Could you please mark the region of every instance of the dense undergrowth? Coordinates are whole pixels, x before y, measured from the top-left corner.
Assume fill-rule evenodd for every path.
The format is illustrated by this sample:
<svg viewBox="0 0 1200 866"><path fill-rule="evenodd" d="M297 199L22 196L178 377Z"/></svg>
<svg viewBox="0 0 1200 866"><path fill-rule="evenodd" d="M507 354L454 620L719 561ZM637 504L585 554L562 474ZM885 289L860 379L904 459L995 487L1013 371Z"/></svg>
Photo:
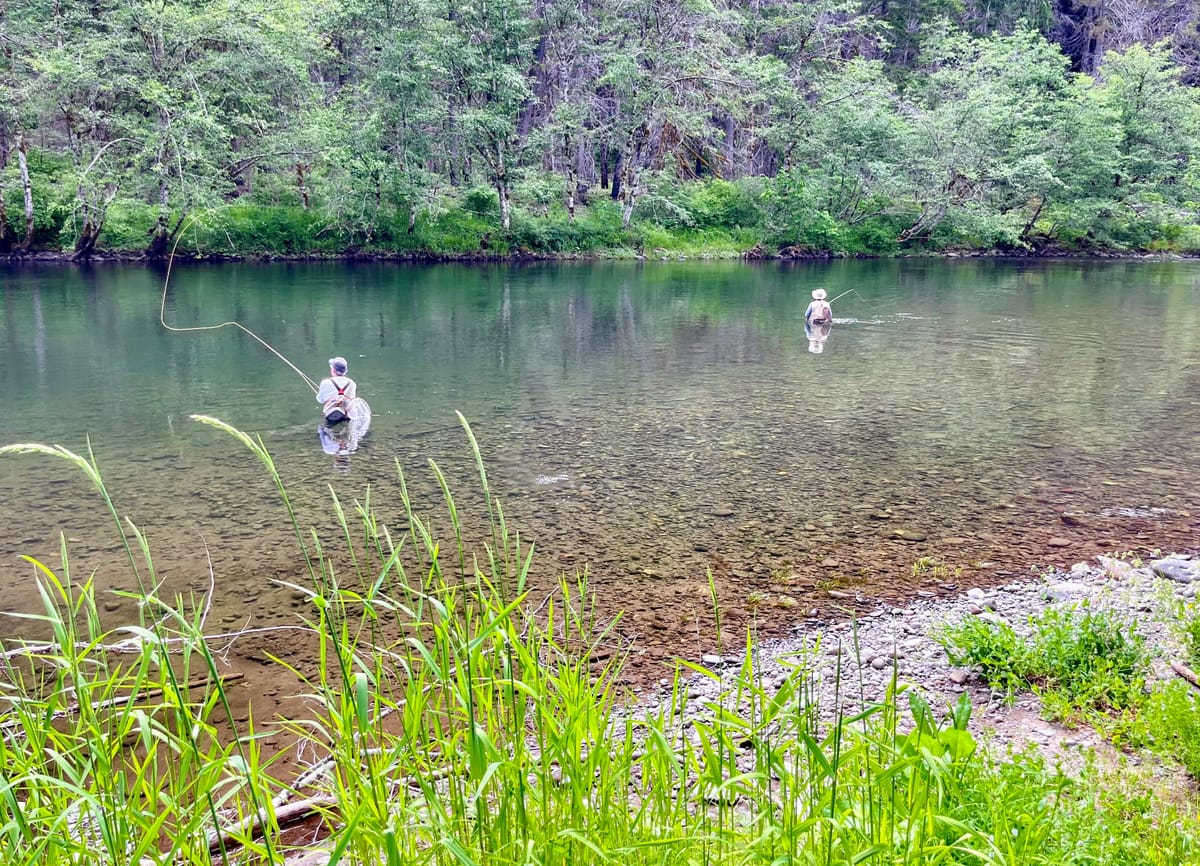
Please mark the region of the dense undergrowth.
<svg viewBox="0 0 1200 866"><path fill-rule="evenodd" d="M1193 253L1200 250L1200 231L1192 224L1146 215L1103 220L1070 233L1063 227L1074 222L1064 214L1047 214L1047 232L1017 244L1004 226L948 220L928 236L900 243L906 217L889 213L845 223L805 201L794 201L766 179L682 181L661 178L628 226L622 224L621 206L603 193L591 197L570 215L561 202L531 195L515 199L510 231L502 230L497 194L485 186L449 194L434 207L382 209L368 221L316 203L303 208L285 194L251 197L173 217L176 229L170 249L184 256L213 257L273 256L288 257L502 258L528 256L647 257L770 257L881 256L928 253ZM31 252L72 252L80 229L69 192L55 168L33 175L38 204ZM109 207L95 250L98 255L144 256L159 210L151 205L117 198ZM9 194L8 217L20 212L20 202ZM17 227L9 226L8 239L15 240Z"/></svg>
<svg viewBox="0 0 1200 866"><path fill-rule="evenodd" d="M1192 819L1147 791L1090 768L1068 779L1033 753L989 756L969 731L970 704L935 709L896 682L885 701L834 714L815 697L812 659L797 655L784 682L767 684L757 674L755 640L749 634L743 665L733 678L681 664L668 698L651 708L629 703L618 685L621 655L596 652L608 633L592 614L585 580L565 578L550 598L534 597L527 582L532 553L509 531L501 505L490 496L483 460L464 423L484 494L491 539L472 549L465 539L454 498L435 464L450 535L438 538L429 519L415 512L401 477L401 526L387 528L366 501L348 509L334 497L341 537L327 542L302 527L263 443L211 418L198 418L250 448L277 489L309 570L290 586L307 599L305 626L319 663L293 671L279 658L280 676L300 675L312 710L302 718L235 720L198 601L159 598L153 561L142 535L118 515L92 457L38 445L5 446L0 455L32 454L62 459L89 475L125 544L142 621L113 628L104 624L93 582L72 574L64 545L60 570L35 562L45 611L37 618L54 636L42 645L7 644L0 702L0 861L10 865L280 863L287 853L278 827L288 799L306 797L327 821L332 862L359 864L813 864L1174 864L1198 862L1200 833ZM296 781L259 744L263 730L280 725L307 742L313 768ZM715 699L690 696L688 679L695 673L724 683ZM837 675L839 695L855 693L853 677Z"/></svg>

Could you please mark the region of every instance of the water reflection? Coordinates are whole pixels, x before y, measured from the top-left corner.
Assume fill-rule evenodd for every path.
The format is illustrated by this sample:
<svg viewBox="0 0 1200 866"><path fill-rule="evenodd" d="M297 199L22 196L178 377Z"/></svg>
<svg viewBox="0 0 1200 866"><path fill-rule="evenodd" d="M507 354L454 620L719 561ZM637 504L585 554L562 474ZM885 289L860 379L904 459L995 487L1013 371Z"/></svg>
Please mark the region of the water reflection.
<svg viewBox="0 0 1200 866"><path fill-rule="evenodd" d="M815 354L821 354L824 350L824 345L830 334L832 327L832 321L828 321L817 323L810 321L806 321L804 328L805 334L808 341L808 352Z"/></svg>
<svg viewBox="0 0 1200 866"><path fill-rule="evenodd" d="M348 473L350 468L350 455L357 451L361 442L369 433L372 417L370 406L365 399L356 397L347 404L348 418L338 423L321 422L316 430L324 453L334 457L334 467L342 474Z"/></svg>
<svg viewBox="0 0 1200 866"><path fill-rule="evenodd" d="M377 413L369 439L312 435L312 397L291 371L238 334L166 334L157 324L161 279L139 269L28 269L11 272L4 284L0 385L24 410L6 418L3 441L49 441L84 451L90 435L120 507L148 531L169 591L207 585L207 559L197 553L197 537L212 538L212 565L232 606L271 579L296 580L297 562L275 491L236 444L194 424L167 420L208 413L260 434L275 457L305 525L327 519L331 457L339 496L361 497L368 485L385 521L397 520L399 462L422 513L436 512L442 493L427 464L436 460L469 522L478 483L454 410L470 418L506 516L539 550L529 580L544 589L564 574L586 571L603 614L616 614L649 654L669 655L708 639L711 573L727 627L788 628L848 586L866 597L940 590L912 571L926 557L962 570L959 582L995 580L1111 550L1194 542L1200 523L1200 290L1195 263L928 262L913 260L764 266L729 263L541 265L504 268L307 265L183 269L170 299L180 323L221 321L237 315L302 368L320 368L331 344L360 347L355 376ZM61 530L101 586L123 589L124 566L86 485L64 481L64 467L28 459L0 461L0 587L17 607L37 608L17 554L55 552ZM805 330L803 312L816 284L840 296L838 339L821 359L820 412L813 413L810 354L828 345L832 327ZM293 615L288 599L271 616Z"/></svg>

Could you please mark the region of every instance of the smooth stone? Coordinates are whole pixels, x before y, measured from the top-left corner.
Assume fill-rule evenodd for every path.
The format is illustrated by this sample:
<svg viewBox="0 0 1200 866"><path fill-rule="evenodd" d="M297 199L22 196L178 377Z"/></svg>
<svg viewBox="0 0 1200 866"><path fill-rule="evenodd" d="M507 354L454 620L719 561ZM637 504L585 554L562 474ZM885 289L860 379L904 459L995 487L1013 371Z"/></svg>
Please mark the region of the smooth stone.
<svg viewBox="0 0 1200 866"><path fill-rule="evenodd" d="M1072 542L1068 539L1060 537L1052 537L1046 542L1047 546L1057 548L1068 547L1072 545Z"/></svg>
<svg viewBox="0 0 1200 866"><path fill-rule="evenodd" d="M969 677L969 673L962 670L955 670L950 673L950 680L957 685L961 685L966 683Z"/></svg>
<svg viewBox="0 0 1200 866"><path fill-rule="evenodd" d="M1086 591L1086 586L1077 582L1067 581L1063 581L1046 586L1042 591L1043 597L1053 601L1060 602L1082 594Z"/></svg>
<svg viewBox="0 0 1200 866"><path fill-rule="evenodd" d="M1150 564L1153 572L1161 577L1180 583L1190 583L1200 580L1200 571L1194 562L1177 557L1170 557L1154 561Z"/></svg>
<svg viewBox="0 0 1200 866"><path fill-rule="evenodd" d="M898 529L893 532L895 537L908 541L917 542L923 541L927 539L927 534L916 530L904 529Z"/></svg>
<svg viewBox="0 0 1200 866"><path fill-rule="evenodd" d="M703 664L711 667L725 664L722 656L715 654L703 654L701 660Z"/></svg>

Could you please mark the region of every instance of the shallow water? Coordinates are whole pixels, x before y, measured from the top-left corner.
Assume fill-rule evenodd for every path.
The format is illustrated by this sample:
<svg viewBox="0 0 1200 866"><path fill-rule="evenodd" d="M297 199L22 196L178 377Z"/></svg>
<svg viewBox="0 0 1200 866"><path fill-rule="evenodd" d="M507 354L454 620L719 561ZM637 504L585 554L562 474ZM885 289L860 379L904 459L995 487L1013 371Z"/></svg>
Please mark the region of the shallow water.
<svg viewBox="0 0 1200 866"><path fill-rule="evenodd" d="M437 266L310 264L193 266L174 270L167 319L180 327L238 319L316 379L331 355L344 354L374 414L370 433L352 455L332 457L320 447L313 396L297 374L236 329L170 334L157 322L163 273L130 265L30 266L2 270L3 443L36 441L95 451L120 509L147 532L166 590L213 596L213 622L224 628L295 621L295 598L271 581L297 579L301 566L275 490L249 453L227 436L187 419L193 413L213 415L263 437L307 523L329 530L329 488L348 502L370 492L383 521L398 521L397 461L424 512L436 514L436 488L427 460L444 467L467 513L479 502L457 409L470 419L511 524L537 545L534 586L547 591L559 575L586 571L603 614L622 614L621 630L644 662L715 649L708 574L719 592L726 640L736 644L750 623L772 632L864 603L980 583L1113 551L1195 547L1200 513L1200 262L905 260L790 265L700 262ZM58 567L58 532L70 538L75 576L95 572L102 588L133 588L110 522L81 474L45 457L0 458L0 587L8 610L35 610L29 553ZM837 299L828 339L810 344L801 317L817 285ZM112 621L133 617L130 602L106 596ZM24 633L26 623L0 623L0 637Z"/></svg>

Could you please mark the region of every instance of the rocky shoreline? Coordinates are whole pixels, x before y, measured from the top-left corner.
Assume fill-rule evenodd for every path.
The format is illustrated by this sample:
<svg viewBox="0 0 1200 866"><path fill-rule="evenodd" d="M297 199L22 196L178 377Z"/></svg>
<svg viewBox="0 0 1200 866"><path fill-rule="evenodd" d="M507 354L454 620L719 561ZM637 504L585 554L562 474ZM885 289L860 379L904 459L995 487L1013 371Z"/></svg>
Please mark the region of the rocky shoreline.
<svg viewBox="0 0 1200 866"><path fill-rule="evenodd" d="M1162 605L1172 597L1191 601L1200 585L1200 551L1185 551L1142 563L1105 555L1033 578L984 589L974 588L946 596L918 599L903 608L881 603L873 610L858 613L851 622L826 623L813 618L795 627L793 637L765 642L759 648L758 670L767 686L778 686L798 659L807 658L813 670L816 696L823 711L833 711L835 687L841 691L843 710L883 700L893 680L919 690L936 713L943 715L965 692L972 702L971 731L998 752L1036 747L1050 760L1068 762L1090 748L1111 748L1091 729L1073 729L1041 718L1039 698L1032 694L1004 695L992 691L977 673L952 666L943 647L930 636L939 626L974 616L1010 624L1019 635L1029 633L1028 620L1048 607L1088 605L1095 609L1110 609L1133 621L1153 657L1152 679L1166 680L1178 677L1169 664L1180 657L1180 649L1165 620ZM702 662L709 670L722 673L722 683L697 675L688 681L694 714L701 715L703 703L716 699L722 688L730 683L742 664L742 657L706 655ZM667 693L643 695L649 703L667 699Z"/></svg>

